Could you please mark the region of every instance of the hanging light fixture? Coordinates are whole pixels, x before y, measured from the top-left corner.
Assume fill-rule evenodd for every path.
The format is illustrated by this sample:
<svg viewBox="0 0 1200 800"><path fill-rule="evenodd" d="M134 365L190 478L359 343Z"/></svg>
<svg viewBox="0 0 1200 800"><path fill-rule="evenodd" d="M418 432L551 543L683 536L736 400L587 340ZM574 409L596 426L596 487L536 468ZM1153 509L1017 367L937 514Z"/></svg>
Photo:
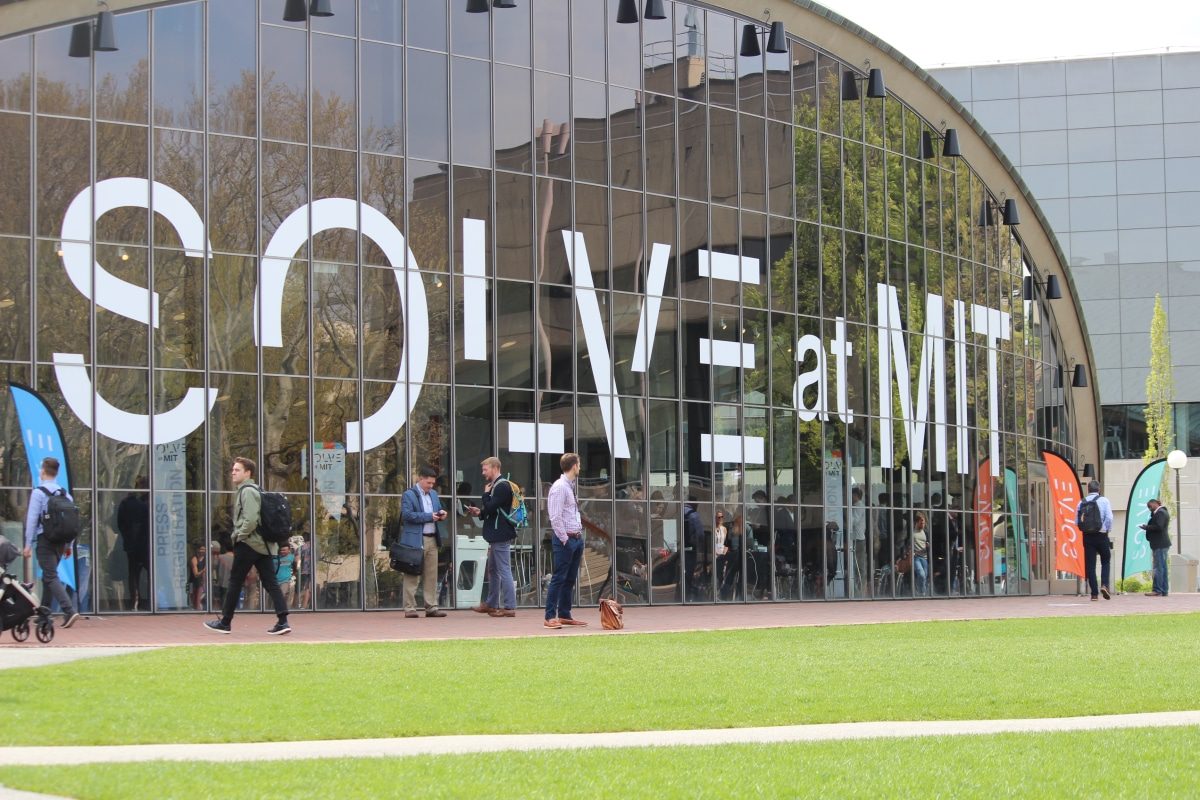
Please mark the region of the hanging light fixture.
<svg viewBox="0 0 1200 800"><path fill-rule="evenodd" d="M741 40L741 44L739 53L741 57L757 57L761 56L761 51L758 39L758 31L756 25L748 23L743 26Z"/></svg>
<svg viewBox="0 0 1200 800"><path fill-rule="evenodd" d="M79 22L72 26L68 57L79 58L89 58L92 53L92 21Z"/></svg>
<svg viewBox="0 0 1200 800"><path fill-rule="evenodd" d="M844 70L842 73L841 90L841 99L844 101L853 101L859 99L859 93L857 83L857 77L852 70Z"/></svg>
<svg viewBox="0 0 1200 800"><path fill-rule="evenodd" d="M1073 371L1072 388L1086 388L1088 385L1088 381L1086 371L1082 364L1076 364Z"/></svg>
<svg viewBox="0 0 1200 800"><path fill-rule="evenodd" d="M466 13L487 13L489 10L488 0L467 0L466 9Z"/></svg>
<svg viewBox="0 0 1200 800"><path fill-rule="evenodd" d="M283 20L287 22L303 22L307 20L308 12L306 0L286 0L283 16Z"/></svg>
<svg viewBox="0 0 1200 800"><path fill-rule="evenodd" d="M1050 300L1057 300L1062 298L1062 293L1057 275L1048 275L1046 282L1046 297Z"/></svg>
<svg viewBox="0 0 1200 800"><path fill-rule="evenodd" d="M921 158L927 160L934 158L935 154L932 135L929 130L923 130L921 138Z"/></svg>
<svg viewBox="0 0 1200 800"><path fill-rule="evenodd" d="M517 8L515 0L494 0L493 7L499 9Z"/></svg>
<svg viewBox="0 0 1200 800"><path fill-rule="evenodd" d="M957 133L954 128L946 128L943 149L943 156L952 157L959 157L961 154Z"/></svg>
<svg viewBox="0 0 1200 800"><path fill-rule="evenodd" d="M311 0L309 7L309 15L317 17L330 17L334 15L331 4L331 0Z"/></svg>
<svg viewBox="0 0 1200 800"><path fill-rule="evenodd" d="M1007 198L1004 203L1003 212L1003 221L1006 226L1014 226L1020 224L1019 213L1015 199Z"/></svg>
<svg viewBox="0 0 1200 800"><path fill-rule="evenodd" d="M1026 301L1032 301L1034 298L1034 282L1032 276L1026 276L1023 278L1022 291L1022 298Z"/></svg>
<svg viewBox="0 0 1200 800"><path fill-rule="evenodd" d="M94 52L113 52L119 49L116 43L114 18L106 3L101 3L102 10L97 14L93 37L92 48Z"/></svg>
<svg viewBox="0 0 1200 800"><path fill-rule="evenodd" d="M1056 366L1052 384L1052 388L1063 388L1063 366L1060 364Z"/></svg>
<svg viewBox="0 0 1200 800"><path fill-rule="evenodd" d="M620 24L632 24L639 22L636 0L620 0L616 21Z"/></svg>
<svg viewBox="0 0 1200 800"><path fill-rule="evenodd" d="M776 21L771 23L770 33L766 49L768 53L783 54L788 52L785 27L783 21Z"/></svg>
<svg viewBox="0 0 1200 800"><path fill-rule="evenodd" d="M662 0L646 0L643 11L643 18L647 20L661 20L666 19L665 11Z"/></svg>
<svg viewBox="0 0 1200 800"><path fill-rule="evenodd" d="M886 91L881 68L871 68L869 72L867 91L868 98L880 99L886 97Z"/></svg>
<svg viewBox="0 0 1200 800"><path fill-rule="evenodd" d="M1090 463L1086 463L1084 467L1083 472L1083 477L1088 478L1094 478L1096 477L1094 464Z"/></svg>

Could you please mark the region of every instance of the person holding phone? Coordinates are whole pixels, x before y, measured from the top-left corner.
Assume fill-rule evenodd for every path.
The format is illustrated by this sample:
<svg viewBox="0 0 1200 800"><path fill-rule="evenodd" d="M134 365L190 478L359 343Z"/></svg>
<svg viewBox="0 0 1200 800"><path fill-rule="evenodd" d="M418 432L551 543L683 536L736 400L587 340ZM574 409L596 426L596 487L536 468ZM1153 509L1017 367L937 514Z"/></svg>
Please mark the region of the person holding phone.
<svg viewBox="0 0 1200 800"><path fill-rule="evenodd" d="M402 495L402 541L411 546L418 546L418 536L423 552L422 575L403 574L402 584L405 618L419 617L416 606L416 593L418 582L422 582L425 617L445 617L446 613L438 608L438 587L437 576L438 554L441 542L438 524L447 518L448 514L442 507L437 492L433 489L438 477L438 471L429 466L423 466L418 471L416 482Z"/></svg>

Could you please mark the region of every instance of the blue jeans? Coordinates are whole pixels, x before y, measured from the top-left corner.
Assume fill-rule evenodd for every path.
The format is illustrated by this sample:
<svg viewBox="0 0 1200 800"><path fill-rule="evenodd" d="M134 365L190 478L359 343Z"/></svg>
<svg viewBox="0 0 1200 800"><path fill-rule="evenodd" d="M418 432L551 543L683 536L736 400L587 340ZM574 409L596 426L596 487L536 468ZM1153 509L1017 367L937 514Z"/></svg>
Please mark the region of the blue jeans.
<svg viewBox="0 0 1200 800"><path fill-rule="evenodd" d="M916 581L916 590L918 594L923 595L927 594L929 567L927 556L915 556L913 559L913 568Z"/></svg>
<svg viewBox="0 0 1200 800"><path fill-rule="evenodd" d="M545 615L546 619L559 618L572 618L571 610L576 581L583 551L583 541L581 537L568 538L565 544L561 543L556 535L551 534L554 570L548 589Z"/></svg>
<svg viewBox="0 0 1200 800"><path fill-rule="evenodd" d="M1164 596L1168 595L1169 584L1168 573L1168 567L1170 547L1153 549L1153 583L1152 590Z"/></svg>
<svg viewBox="0 0 1200 800"><path fill-rule="evenodd" d="M492 608L515 609L516 605L515 587L511 570L511 542L492 543L489 549L486 570L487 576L490 582L485 604Z"/></svg>

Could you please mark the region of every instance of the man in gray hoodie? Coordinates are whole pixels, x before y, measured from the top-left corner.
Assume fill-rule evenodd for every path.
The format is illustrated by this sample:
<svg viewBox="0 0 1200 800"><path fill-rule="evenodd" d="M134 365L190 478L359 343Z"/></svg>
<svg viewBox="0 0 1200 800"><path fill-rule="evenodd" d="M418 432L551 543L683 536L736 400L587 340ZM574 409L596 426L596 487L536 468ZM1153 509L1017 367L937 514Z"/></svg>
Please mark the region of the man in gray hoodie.
<svg viewBox="0 0 1200 800"><path fill-rule="evenodd" d="M271 596L278 619L277 624L267 631L269 635L283 635L291 632L286 601L276 579L276 561L279 546L265 541L258 530L261 513L261 491L255 482L256 462L244 457L236 457L231 468L231 479L236 491L233 516L234 528L232 539L234 543L234 556L229 585L223 604L222 618L204 623L207 629L216 633L229 634L240 592L251 567L256 570L263 587Z"/></svg>

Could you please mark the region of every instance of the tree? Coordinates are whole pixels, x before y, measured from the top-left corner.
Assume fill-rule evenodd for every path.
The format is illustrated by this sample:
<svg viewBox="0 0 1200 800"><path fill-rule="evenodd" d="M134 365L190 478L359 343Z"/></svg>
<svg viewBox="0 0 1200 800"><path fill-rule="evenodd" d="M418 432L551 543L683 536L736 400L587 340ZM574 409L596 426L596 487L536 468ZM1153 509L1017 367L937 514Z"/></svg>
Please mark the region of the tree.
<svg viewBox="0 0 1200 800"><path fill-rule="evenodd" d="M1145 414L1147 445L1143 458L1144 464L1165 456L1174 446L1172 408L1174 397L1174 390L1167 319L1160 296L1156 294L1151 324L1150 357L1150 367L1145 386L1147 403ZM1164 470L1164 479L1159 498L1169 505L1170 493Z"/></svg>

